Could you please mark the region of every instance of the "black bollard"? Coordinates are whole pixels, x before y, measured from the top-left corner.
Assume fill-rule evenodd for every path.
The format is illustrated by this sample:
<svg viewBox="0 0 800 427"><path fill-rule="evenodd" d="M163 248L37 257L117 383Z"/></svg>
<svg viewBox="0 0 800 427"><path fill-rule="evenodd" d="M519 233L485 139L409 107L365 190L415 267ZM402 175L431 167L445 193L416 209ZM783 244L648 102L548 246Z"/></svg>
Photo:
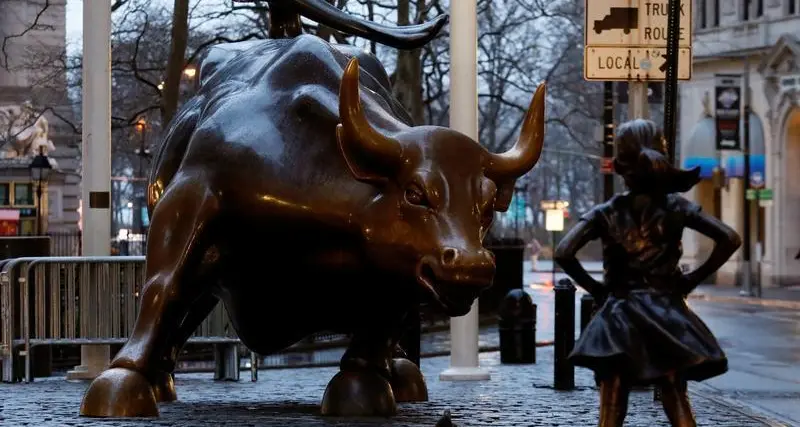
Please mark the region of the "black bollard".
<svg viewBox="0 0 800 427"><path fill-rule="evenodd" d="M576 289L571 280L566 278L558 281L554 288L555 295L554 350L554 388L558 390L569 390L574 389L574 367L568 357L574 346L575 338L575 295Z"/></svg>
<svg viewBox="0 0 800 427"><path fill-rule="evenodd" d="M593 297L589 294L585 294L581 297L580 304L580 330L582 334L586 327L593 316L597 308L594 301Z"/></svg>
<svg viewBox="0 0 800 427"><path fill-rule="evenodd" d="M500 347L500 358L502 364L529 364L536 363L536 306L528 293L521 289L511 289L503 300L498 311L498 323Z"/></svg>

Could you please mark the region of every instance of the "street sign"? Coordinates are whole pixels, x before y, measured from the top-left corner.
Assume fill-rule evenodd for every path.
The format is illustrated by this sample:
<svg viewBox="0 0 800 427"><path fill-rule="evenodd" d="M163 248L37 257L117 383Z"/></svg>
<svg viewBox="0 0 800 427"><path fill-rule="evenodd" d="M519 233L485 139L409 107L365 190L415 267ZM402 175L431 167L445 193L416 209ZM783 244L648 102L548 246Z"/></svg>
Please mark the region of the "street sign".
<svg viewBox="0 0 800 427"><path fill-rule="evenodd" d="M663 81L666 77L666 48L595 46L587 46L584 50L584 79L589 80L613 81L618 80ZM692 71L692 54L690 48L679 48L678 74L678 80L690 80Z"/></svg>
<svg viewBox="0 0 800 427"><path fill-rule="evenodd" d="M758 195L759 200L773 200L773 190L768 188L764 188L764 189L759 190Z"/></svg>
<svg viewBox="0 0 800 427"><path fill-rule="evenodd" d="M666 76L666 59L668 8L668 1L636 0L586 0L585 7L584 52L584 79L589 80L619 80L664 81ZM692 60L692 0L680 0L678 45L679 51L677 76L679 80L691 80Z"/></svg>
<svg viewBox="0 0 800 427"><path fill-rule="evenodd" d="M638 47L659 47L666 48L667 43L668 1L636 0L586 0L585 12L585 46ZM679 47L692 48L692 0L680 0L680 16Z"/></svg>
<svg viewBox="0 0 800 427"><path fill-rule="evenodd" d="M741 75L717 74L715 77L715 88L714 92L715 100L715 112L716 146L716 150L740 150L741 97L741 91L743 78Z"/></svg>
<svg viewBox="0 0 800 427"><path fill-rule="evenodd" d="M756 200L757 193L755 192L758 190L752 189L747 189L745 195L746 200Z"/></svg>
<svg viewBox="0 0 800 427"><path fill-rule="evenodd" d="M750 184L751 188L760 189L764 187L765 183L764 178L762 173L758 171L755 171L751 173L751 175Z"/></svg>
<svg viewBox="0 0 800 427"><path fill-rule="evenodd" d="M613 158L603 157L605 158L601 158L601 169L600 167L601 174L613 174Z"/></svg>
<svg viewBox="0 0 800 427"><path fill-rule="evenodd" d="M545 224L545 229L548 231L562 231L564 227L564 213L562 209L546 209Z"/></svg>

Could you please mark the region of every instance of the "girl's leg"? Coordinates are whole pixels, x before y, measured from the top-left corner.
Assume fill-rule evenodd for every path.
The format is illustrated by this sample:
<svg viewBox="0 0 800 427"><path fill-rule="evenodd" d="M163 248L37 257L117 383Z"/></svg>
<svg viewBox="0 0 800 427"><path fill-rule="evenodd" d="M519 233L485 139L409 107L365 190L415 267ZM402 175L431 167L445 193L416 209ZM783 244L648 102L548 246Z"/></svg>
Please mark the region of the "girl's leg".
<svg viewBox="0 0 800 427"><path fill-rule="evenodd" d="M673 427L696 427L696 423L687 394L686 383L674 375L667 378L661 385L663 407L670 422Z"/></svg>
<svg viewBox="0 0 800 427"><path fill-rule="evenodd" d="M618 375L600 379L600 414L599 427L622 427L627 411L630 386Z"/></svg>

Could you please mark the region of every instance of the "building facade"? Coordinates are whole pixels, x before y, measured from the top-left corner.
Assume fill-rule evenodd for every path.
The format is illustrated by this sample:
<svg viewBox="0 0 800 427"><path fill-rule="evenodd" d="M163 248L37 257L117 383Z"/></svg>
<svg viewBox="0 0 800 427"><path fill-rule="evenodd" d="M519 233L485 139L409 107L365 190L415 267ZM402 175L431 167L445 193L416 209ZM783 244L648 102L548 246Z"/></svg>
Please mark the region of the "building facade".
<svg viewBox="0 0 800 427"><path fill-rule="evenodd" d="M1 0L0 5L0 42L5 41L5 54L0 54L0 167L0 213L6 227L0 227L0 234L77 233L79 225L80 183L79 136L69 122L59 119L74 117L75 113L67 97L66 68L62 65L66 54L66 0ZM43 147L54 168L43 188L40 207L36 193L38 186L31 178L28 166L39 147ZM18 215L17 225L8 223ZM38 214L43 213L43 221L36 220Z"/></svg>
<svg viewBox="0 0 800 427"><path fill-rule="evenodd" d="M752 270L764 286L800 285L800 208L800 131L800 0L693 0L695 35L693 46L693 79L680 85L680 110L681 160L684 167L701 166L704 180L687 195L742 234L744 230L744 213L746 208L751 211ZM748 76L750 105L749 119L751 180L763 179L765 187L773 190L774 198L771 204L745 201L742 150L717 150L715 86L720 75ZM687 230L684 249L687 264L696 264L708 257L713 245L707 238ZM718 285L735 285L741 282L742 250L716 275ZM712 173L714 168L723 169L726 179L713 182Z"/></svg>

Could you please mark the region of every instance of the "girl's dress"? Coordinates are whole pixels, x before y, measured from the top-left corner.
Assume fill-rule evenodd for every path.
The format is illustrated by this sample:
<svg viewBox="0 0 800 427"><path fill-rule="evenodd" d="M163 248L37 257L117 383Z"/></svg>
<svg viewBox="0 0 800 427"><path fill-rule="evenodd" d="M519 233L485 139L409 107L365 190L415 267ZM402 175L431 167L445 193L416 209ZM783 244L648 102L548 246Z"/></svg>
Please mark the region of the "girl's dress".
<svg viewBox="0 0 800 427"><path fill-rule="evenodd" d="M582 334L569 358L576 365L594 370L598 380L616 373L635 385L651 384L671 374L677 374L686 380L700 381L725 373L727 369L727 358L705 323L686 305L682 273L678 265L682 254L681 238L687 219L700 212L700 207L676 194L667 195L664 203L648 205L635 214L632 209L633 195L626 193L615 196L607 202L597 206L581 218L595 228L603 243L605 285L602 290L608 295Z"/></svg>

